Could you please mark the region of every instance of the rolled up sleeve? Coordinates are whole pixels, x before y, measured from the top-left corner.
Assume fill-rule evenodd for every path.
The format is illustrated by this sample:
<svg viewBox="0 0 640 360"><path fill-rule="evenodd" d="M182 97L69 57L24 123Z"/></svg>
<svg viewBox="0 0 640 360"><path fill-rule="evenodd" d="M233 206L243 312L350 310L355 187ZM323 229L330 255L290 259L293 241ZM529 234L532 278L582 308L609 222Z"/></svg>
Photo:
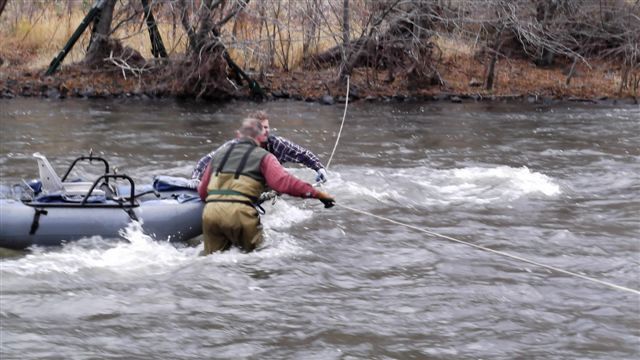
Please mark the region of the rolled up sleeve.
<svg viewBox="0 0 640 360"><path fill-rule="evenodd" d="M317 190L312 187L309 183L303 181L288 173L285 168L281 165L273 154L268 154L261 160L261 171L266 180L267 185L272 189L278 192L294 196L305 198L312 198L317 196Z"/></svg>

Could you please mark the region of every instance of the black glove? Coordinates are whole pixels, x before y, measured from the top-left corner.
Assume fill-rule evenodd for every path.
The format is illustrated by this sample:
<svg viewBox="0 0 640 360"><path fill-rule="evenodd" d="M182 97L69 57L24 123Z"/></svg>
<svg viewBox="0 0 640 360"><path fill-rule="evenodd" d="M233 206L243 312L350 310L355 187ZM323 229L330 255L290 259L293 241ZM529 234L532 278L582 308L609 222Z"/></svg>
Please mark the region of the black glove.
<svg viewBox="0 0 640 360"><path fill-rule="evenodd" d="M335 198L329 194L321 191L322 192L318 192L317 197L320 201L324 204L325 208L330 208L334 206L335 204Z"/></svg>

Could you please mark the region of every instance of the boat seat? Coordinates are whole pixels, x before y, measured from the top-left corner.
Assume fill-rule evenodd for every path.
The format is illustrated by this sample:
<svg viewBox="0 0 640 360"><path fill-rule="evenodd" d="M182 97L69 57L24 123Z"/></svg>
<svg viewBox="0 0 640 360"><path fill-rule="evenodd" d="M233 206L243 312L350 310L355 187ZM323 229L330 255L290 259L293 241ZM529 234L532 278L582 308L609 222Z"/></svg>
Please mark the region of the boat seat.
<svg viewBox="0 0 640 360"><path fill-rule="evenodd" d="M55 172L46 157L38 153L33 154L33 156L37 160L40 179L42 183L42 190L48 193L60 192L65 195L86 195L93 184L92 182L62 182L58 175ZM96 187L93 191L91 195L104 196L105 192Z"/></svg>

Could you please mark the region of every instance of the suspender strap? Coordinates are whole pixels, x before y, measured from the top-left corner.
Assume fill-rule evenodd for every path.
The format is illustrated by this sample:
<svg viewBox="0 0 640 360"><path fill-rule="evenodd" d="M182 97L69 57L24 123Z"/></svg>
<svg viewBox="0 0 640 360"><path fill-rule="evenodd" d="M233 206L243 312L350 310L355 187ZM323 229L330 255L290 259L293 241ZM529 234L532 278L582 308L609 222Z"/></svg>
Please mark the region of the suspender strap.
<svg viewBox="0 0 640 360"><path fill-rule="evenodd" d="M229 147L229 148L225 154L220 164L216 170L216 171L215 175L218 176L220 172L221 171L228 160L232 151L234 148L236 144L237 143L232 143Z"/></svg>
<svg viewBox="0 0 640 360"><path fill-rule="evenodd" d="M243 196L251 200L251 202L256 202L258 199L255 197L238 191L227 189L213 189L215 190L210 190L208 191L208 195L226 195ZM221 200L223 199L219 199L217 200Z"/></svg>
<svg viewBox="0 0 640 360"><path fill-rule="evenodd" d="M257 146L252 146L247 150L243 156L239 165L235 172L234 179L238 179L242 171L246 165L246 164L251 153L256 147Z"/></svg>

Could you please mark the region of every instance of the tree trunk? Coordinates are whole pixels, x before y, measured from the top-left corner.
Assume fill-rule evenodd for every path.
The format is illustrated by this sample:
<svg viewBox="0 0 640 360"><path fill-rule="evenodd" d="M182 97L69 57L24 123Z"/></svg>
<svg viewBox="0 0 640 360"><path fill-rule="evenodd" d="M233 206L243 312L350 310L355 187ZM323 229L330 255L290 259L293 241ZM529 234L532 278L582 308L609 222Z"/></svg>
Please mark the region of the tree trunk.
<svg viewBox="0 0 640 360"><path fill-rule="evenodd" d="M302 58L305 59L309 56L309 52L315 37L315 10L312 3L307 0L306 5L305 11L305 15L302 19L303 35L302 54Z"/></svg>
<svg viewBox="0 0 640 360"><path fill-rule="evenodd" d="M274 41L275 36L272 36L267 19L267 15L266 13L267 9L265 3L261 3L259 8L262 24L261 26L264 26L266 32L267 40L267 51L266 56L263 61L261 65L261 73L273 67L275 55L275 39Z"/></svg>
<svg viewBox="0 0 640 360"><path fill-rule="evenodd" d="M568 74L564 85L569 86L571 81L575 73L575 67L577 63L577 57L575 57Z"/></svg>
<svg viewBox="0 0 640 360"><path fill-rule="evenodd" d="M8 0L0 0L0 18L2 14Z"/></svg>
<svg viewBox="0 0 640 360"><path fill-rule="evenodd" d="M154 17L151 11L151 8L148 0L142 0L143 9L152 47L151 51L154 57L167 57L167 53L164 45Z"/></svg>
<svg viewBox="0 0 640 360"><path fill-rule="evenodd" d="M179 0L177 4L180 11L180 21L187 35L189 42L189 47L192 52L196 52L195 48L196 42L196 36L195 31L189 20L189 15L186 0Z"/></svg>
<svg viewBox="0 0 640 360"><path fill-rule="evenodd" d="M556 1L552 0L546 0L539 2L536 8L536 20L541 24L543 33L545 34L549 33L549 26L555 16L556 12L558 6ZM547 47L543 46L540 53L538 57L534 62L540 66L549 66L553 64L554 60L554 52Z"/></svg>
<svg viewBox="0 0 640 360"><path fill-rule="evenodd" d="M214 10L219 4L220 6L220 1L208 0L203 2L201 7L199 11L201 12L199 23L197 31L195 35L195 43L193 47L194 54L200 54L201 50L207 43L209 39L209 35L214 28L213 17Z"/></svg>
<svg viewBox="0 0 640 360"><path fill-rule="evenodd" d="M89 66L95 66L100 64L105 58L109 56L109 52L110 48L109 43L109 37L111 30L111 24L116 1L117 0L106 0L105 4L101 9L99 17L94 24L94 33L92 34L93 40L90 45L84 60L84 63Z"/></svg>
<svg viewBox="0 0 640 360"><path fill-rule="evenodd" d="M492 90L495 82L495 70L497 62L498 57L502 46L505 40L501 40L502 34L503 29L500 29L496 35L494 45L491 49L492 53L491 59L486 71L485 81L484 86L486 90Z"/></svg>
<svg viewBox="0 0 640 360"><path fill-rule="evenodd" d="M269 66L274 68L275 64L275 60L277 55L276 38L276 33L279 20L280 6L280 0L277 0L277 8L273 8L273 19L274 19L272 28L271 33L270 44L270 59Z"/></svg>
<svg viewBox="0 0 640 360"><path fill-rule="evenodd" d="M281 65L285 72L289 72L289 53L290 43L285 49L284 43L285 41L290 42L290 32L289 37L286 41L282 34L282 30L280 25L280 21L276 21L277 25L277 30L280 50L281 56ZM276 16L276 20L278 20L280 13L280 2L278 5L278 16ZM289 15L291 0L288 0L289 8L287 17L290 19L290 15ZM286 28L289 29L288 23Z"/></svg>
<svg viewBox="0 0 640 360"><path fill-rule="evenodd" d="M486 90L492 90L494 85L495 73L495 68L497 61L498 53L494 49L494 51L486 72L485 82L484 86Z"/></svg>
<svg viewBox="0 0 640 360"><path fill-rule="evenodd" d="M618 95L622 95L622 91L627 88L628 81L629 77L630 69L632 65L630 64L626 64L626 60L622 67L622 72L620 84L618 92Z"/></svg>
<svg viewBox="0 0 640 360"><path fill-rule="evenodd" d="M0 19L2 15L2 14L7 2L7 0L0 0ZM0 57L0 65L1 67L4 61L4 60Z"/></svg>
<svg viewBox="0 0 640 360"><path fill-rule="evenodd" d="M349 60L350 56L350 43L349 4L349 0L343 0L343 52L341 68L340 75L340 80L344 82L351 73L351 68Z"/></svg>

